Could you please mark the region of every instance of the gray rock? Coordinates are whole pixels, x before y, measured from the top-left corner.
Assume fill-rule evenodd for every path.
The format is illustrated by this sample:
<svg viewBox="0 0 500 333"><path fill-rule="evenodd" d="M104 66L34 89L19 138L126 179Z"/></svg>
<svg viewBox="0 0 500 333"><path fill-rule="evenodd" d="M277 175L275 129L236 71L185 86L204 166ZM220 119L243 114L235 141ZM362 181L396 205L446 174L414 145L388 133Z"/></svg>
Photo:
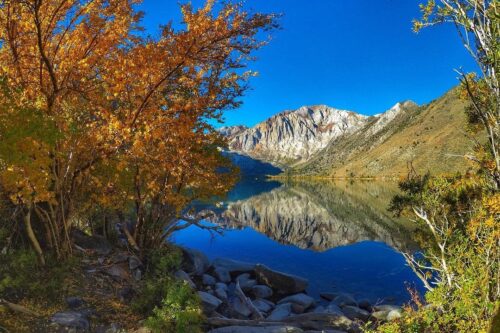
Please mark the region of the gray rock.
<svg viewBox="0 0 500 333"><path fill-rule="evenodd" d="M358 306L363 309L371 312L372 311L372 307L371 302L367 299L362 299L358 301Z"/></svg>
<svg viewBox="0 0 500 333"><path fill-rule="evenodd" d="M391 305L383 304L381 305L377 305L373 306L374 310L377 311L388 311L388 312L393 310L397 310L401 311L401 307L395 305Z"/></svg>
<svg viewBox="0 0 500 333"><path fill-rule="evenodd" d="M74 328L76 329L87 330L91 327L86 313L79 312L73 311L69 311L67 312L59 312L53 315L51 321L58 324L62 326Z"/></svg>
<svg viewBox="0 0 500 333"><path fill-rule="evenodd" d="M376 319L381 321L385 321L387 320L387 316L389 312L390 311L385 311L381 310L383 311L376 311L371 313L371 316Z"/></svg>
<svg viewBox="0 0 500 333"><path fill-rule="evenodd" d="M266 313L267 313L273 309L275 305L271 302L267 300L263 299L257 299L252 301L253 305L260 311Z"/></svg>
<svg viewBox="0 0 500 333"><path fill-rule="evenodd" d="M79 297L67 297L65 301L69 308L73 310L79 308L83 306L85 302Z"/></svg>
<svg viewBox="0 0 500 333"><path fill-rule="evenodd" d="M222 301L216 297L206 292L200 291L198 291L198 295L200 296L202 306L204 310L208 313L210 313L216 310L222 303Z"/></svg>
<svg viewBox="0 0 500 333"><path fill-rule="evenodd" d="M114 279L119 281L122 280L126 280L130 279L130 273L128 269L129 268L124 265L126 264L115 264L111 266L106 268L105 268L103 272L109 275Z"/></svg>
<svg viewBox="0 0 500 333"><path fill-rule="evenodd" d="M299 293L299 294L292 295L284 298L279 301L278 300L278 304L287 303L291 303L298 304L305 308L306 309L315 304L315 300L311 297L303 293Z"/></svg>
<svg viewBox="0 0 500 333"><path fill-rule="evenodd" d="M215 278L210 275L206 274L203 274L202 279L203 284L205 285L214 286L216 283L217 282Z"/></svg>
<svg viewBox="0 0 500 333"><path fill-rule="evenodd" d="M329 301L333 301L333 299L339 295L338 293L328 292L321 292L320 295L320 297Z"/></svg>
<svg viewBox="0 0 500 333"><path fill-rule="evenodd" d="M215 270L222 269L226 270L229 274L234 276L239 274L246 273L250 273L254 271L256 265L250 263L229 259L223 258L219 258L214 260L212 264ZM222 280L221 280L223 282L227 282Z"/></svg>
<svg viewBox="0 0 500 333"><path fill-rule="evenodd" d="M262 284L264 284L270 287L278 293L283 295L299 293L305 290L308 286L308 282L306 279L296 276L272 270L265 266L260 264L256 266L255 272L257 276L258 281Z"/></svg>
<svg viewBox="0 0 500 333"><path fill-rule="evenodd" d="M325 313L326 310L324 306L320 305L316 307L310 312L317 313Z"/></svg>
<svg viewBox="0 0 500 333"><path fill-rule="evenodd" d="M402 313L401 310L392 310L388 313L387 318L388 321L392 321L398 319L402 317Z"/></svg>
<svg viewBox="0 0 500 333"><path fill-rule="evenodd" d="M241 289L246 292L247 291L252 290L250 289L258 283L254 280L250 278L250 274L248 273L243 273L236 278L236 281L239 282Z"/></svg>
<svg viewBox="0 0 500 333"><path fill-rule="evenodd" d="M326 307L325 312L326 313L336 314L340 315L344 315L344 314L338 305L337 305L332 302Z"/></svg>
<svg viewBox="0 0 500 333"><path fill-rule="evenodd" d="M333 299L333 303L341 307L346 306L358 306L357 302L356 301L352 296L348 294L343 293L341 294L340 294Z"/></svg>
<svg viewBox="0 0 500 333"><path fill-rule="evenodd" d="M267 298L271 297L273 293L272 289L265 285L254 285L251 289L253 295L257 298Z"/></svg>
<svg viewBox="0 0 500 333"><path fill-rule="evenodd" d="M345 316L352 320L359 320L366 321L370 318L370 313L367 311L357 307L353 306L346 306L342 308L342 312L346 315Z"/></svg>
<svg viewBox="0 0 500 333"><path fill-rule="evenodd" d="M183 263L186 268L186 271L192 273L196 275L201 275L206 272L209 266L209 261L206 255L199 251L193 249L183 248L184 261Z"/></svg>
<svg viewBox="0 0 500 333"><path fill-rule="evenodd" d="M209 331L209 333L302 333L303 330L293 326L286 325L280 326L269 326L265 327L255 326L231 326L214 329Z"/></svg>
<svg viewBox="0 0 500 333"><path fill-rule="evenodd" d="M134 256L130 256L128 259L129 267L130 270L135 270L143 266L142 262L138 257Z"/></svg>
<svg viewBox="0 0 500 333"><path fill-rule="evenodd" d="M183 270L179 270L174 273L174 277L179 280L185 281L192 289L196 289L196 285L195 284L192 280L190 276L184 271Z"/></svg>
<svg viewBox="0 0 500 333"><path fill-rule="evenodd" d="M222 289L226 291L228 290L228 286L224 283L218 282L215 284L215 288L218 289Z"/></svg>
<svg viewBox="0 0 500 333"><path fill-rule="evenodd" d="M353 333L361 331L353 321L343 315L332 314L324 313L318 313L308 312L308 313L293 315L289 317L282 319L283 322L290 323L298 324L302 329L315 330L324 330L328 329L339 330L344 330Z"/></svg>
<svg viewBox="0 0 500 333"><path fill-rule="evenodd" d="M226 269L222 267L218 267L214 269L214 274L216 278L220 281L224 283L228 283L231 281L231 277L229 271Z"/></svg>
<svg viewBox="0 0 500 333"><path fill-rule="evenodd" d="M267 318L267 320L279 321L284 319L292 315L292 304L290 303L284 303L277 306L276 307Z"/></svg>
<svg viewBox="0 0 500 333"><path fill-rule="evenodd" d="M252 313L252 312L245 303L243 303L239 297L233 296L235 297L230 297L228 303L230 307L230 311L233 315L235 317L238 319L248 319L248 318Z"/></svg>
<svg viewBox="0 0 500 333"><path fill-rule="evenodd" d="M140 281L142 278L142 271L139 269L135 269L132 273L133 277L135 281Z"/></svg>
<svg viewBox="0 0 500 333"><path fill-rule="evenodd" d="M221 288L216 288L214 294L217 297L222 300L226 300L228 298L227 291Z"/></svg>
<svg viewBox="0 0 500 333"><path fill-rule="evenodd" d="M347 333L346 331L334 330L326 329L328 330L320 330L322 331L316 330L312 330L304 331L304 333Z"/></svg>

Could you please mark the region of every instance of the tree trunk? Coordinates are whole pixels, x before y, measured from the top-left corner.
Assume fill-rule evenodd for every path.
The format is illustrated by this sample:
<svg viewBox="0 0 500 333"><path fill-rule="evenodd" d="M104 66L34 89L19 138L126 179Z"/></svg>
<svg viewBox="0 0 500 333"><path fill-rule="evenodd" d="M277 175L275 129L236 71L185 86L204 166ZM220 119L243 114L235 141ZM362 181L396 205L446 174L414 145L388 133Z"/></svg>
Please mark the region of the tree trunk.
<svg viewBox="0 0 500 333"><path fill-rule="evenodd" d="M30 241L33 248L37 254L40 262L43 265L45 265L45 261L43 251L37 238L32 228L31 221L31 206L30 206L27 213L24 217L24 224L26 229L27 235Z"/></svg>

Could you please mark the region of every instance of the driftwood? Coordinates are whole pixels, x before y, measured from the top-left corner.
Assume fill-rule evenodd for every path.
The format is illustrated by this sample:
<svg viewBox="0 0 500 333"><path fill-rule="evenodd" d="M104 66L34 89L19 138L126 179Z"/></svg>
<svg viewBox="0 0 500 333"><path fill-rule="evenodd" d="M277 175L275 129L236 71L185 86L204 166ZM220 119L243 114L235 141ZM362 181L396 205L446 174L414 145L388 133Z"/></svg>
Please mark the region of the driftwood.
<svg viewBox="0 0 500 333"><path fill-rule="evenodd" d="M0 299L0 306L3 306L10 310L14 312L21 313L32 316L36 317L40 317L41 316L37 313L23 306L13 303L7 301L3 299Z"/></svg>
<svg viewBox="0 0 500 333"><path fill-rule="evenodd" d="M265 318L262 314L245 294L241 288L240 285L239 281L237 281L235 289L235 293L240 299L250 310L254 316L257 320L261 320Z"/></svg>

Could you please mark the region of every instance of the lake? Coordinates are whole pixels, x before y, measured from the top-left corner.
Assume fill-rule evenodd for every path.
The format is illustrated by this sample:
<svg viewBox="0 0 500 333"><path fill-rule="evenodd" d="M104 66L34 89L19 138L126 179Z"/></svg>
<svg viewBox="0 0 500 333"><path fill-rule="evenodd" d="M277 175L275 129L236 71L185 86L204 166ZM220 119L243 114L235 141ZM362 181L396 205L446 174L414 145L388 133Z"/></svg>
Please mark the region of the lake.
<svg viewBox="0 0 500 333"><path fill-rule="evenodd" d="M217 213L207 223L221 226L224 232L221 236L192 226L173 235L172 241L183 246L200 250L212 259L220 257L264 264L274 269L304 277L310 280L308 293L317 297L320 292L348 292L359 298L366 298L373 302L381 301L402 304L409 301L408 286L424 293L423 285L407 265L400 251L413 252L419 249L412 239L413 224L407 220L395 217L386 210L392 197L397 193L397 184L392 182L336 181L296 181L283 183L258 177L242 179L223 201L219 201L213 205L199 205L199 210L208 208Z"/></svg>

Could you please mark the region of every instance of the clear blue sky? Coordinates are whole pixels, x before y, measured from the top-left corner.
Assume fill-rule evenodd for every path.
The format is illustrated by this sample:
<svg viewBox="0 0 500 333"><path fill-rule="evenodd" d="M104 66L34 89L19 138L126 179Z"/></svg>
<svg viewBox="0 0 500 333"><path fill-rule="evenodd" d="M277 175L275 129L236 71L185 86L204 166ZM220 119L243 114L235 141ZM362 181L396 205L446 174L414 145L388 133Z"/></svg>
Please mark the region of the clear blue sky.
<svg viewBox="0 0 500 333"><path fill-rule="evenodd" d="M257 53L258 60L249 67L259 72L259 76L251 81L251 90L247 91L241 108L226 113L226 125L242 124L251 126L285 109L295 109L303 105L325 104L338 108L351 110L368 115L382 112L401 100L411 99L420 104L428 102L438 97L458 83L456 74L453 69L461 67L465 70L475 70L474 64L462 46L452 25L431 28L416 34L411 31L411 20L419 16L418 6L419 0L247 0L246 6L253 11L282 13L281 23L282 29L275 32L272 42ZM182 22L177 0L146 0L140 7L146 13L143 24L151 34L156 35L158 25L172 20L177 27ZM195 0L193 5L199 5L203 1Z"/></svg>

